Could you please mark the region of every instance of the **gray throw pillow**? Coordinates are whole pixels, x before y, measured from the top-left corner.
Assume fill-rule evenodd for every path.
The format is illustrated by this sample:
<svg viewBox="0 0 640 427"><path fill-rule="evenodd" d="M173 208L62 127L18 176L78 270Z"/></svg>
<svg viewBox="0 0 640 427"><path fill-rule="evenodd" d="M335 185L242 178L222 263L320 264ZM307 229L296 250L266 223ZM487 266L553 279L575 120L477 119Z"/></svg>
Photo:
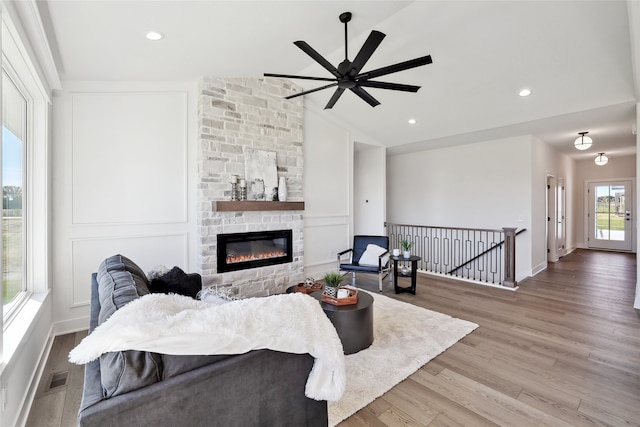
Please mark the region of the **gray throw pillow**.
<svg viewBox="0 0 640 427"><path fill-rule="evenodd" d="M100 357L100 364L101 380L105 399L150 385L161 380L163 367L160 355L156 353L130 350L129 351L111 352L104 354ZM143 271L129 259L121 255L114 255L104 260L100 265L97 272L98 292L101 307L98 318L98 325L104 322L117 310L129 302L149 293L147 278Z"/></svg>

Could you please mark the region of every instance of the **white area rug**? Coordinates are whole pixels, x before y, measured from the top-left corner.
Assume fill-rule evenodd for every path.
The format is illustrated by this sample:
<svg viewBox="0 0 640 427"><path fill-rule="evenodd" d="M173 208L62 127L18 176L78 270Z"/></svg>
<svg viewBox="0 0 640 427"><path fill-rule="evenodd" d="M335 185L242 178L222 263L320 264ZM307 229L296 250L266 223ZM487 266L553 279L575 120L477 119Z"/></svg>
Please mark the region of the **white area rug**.
<svg viewBox="0 0 640 427"><path fill-rule="evenodd" d="M346 390L341 400L329 403L329 425L334 426L370 403L417 370L432 359L478 327L476 324L389 298L382 295L369 292L374 298L374 342L368 349L346 356L346 369L347 379Z"/></svg>

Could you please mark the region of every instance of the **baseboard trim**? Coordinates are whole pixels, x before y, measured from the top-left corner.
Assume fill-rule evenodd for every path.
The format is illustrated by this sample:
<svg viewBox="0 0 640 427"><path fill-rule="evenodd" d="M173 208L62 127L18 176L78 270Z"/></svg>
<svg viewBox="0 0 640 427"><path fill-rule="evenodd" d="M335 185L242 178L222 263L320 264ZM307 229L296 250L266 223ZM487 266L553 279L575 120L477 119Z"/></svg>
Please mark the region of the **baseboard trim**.
<svg viewBox="0 0 640 427"><path fill-rule="evenodd" d="M540 272L546 270L547 268L547 262L544 262L539 264L532 269L532 276L534 276Z"/></svg>
<svg viewBox="0 0 640 427"><path fill-rule="evenodd" d="M49 336L45 345L41 353L35 370L31 378L30 384L25 394L15 425L18 427L22 427L26 426L31 408L37 392L39 382L44 371L54 340L54 336L52 333L53 326L49 331Z"/></svg>
<svg viewBox="0 0 640 427"><path fill-rule="evenodd" d="M52 325L52 336L54 337L60 335L82 331L88 329L89 321L89 316L83 317L57 322Z"/></svg>

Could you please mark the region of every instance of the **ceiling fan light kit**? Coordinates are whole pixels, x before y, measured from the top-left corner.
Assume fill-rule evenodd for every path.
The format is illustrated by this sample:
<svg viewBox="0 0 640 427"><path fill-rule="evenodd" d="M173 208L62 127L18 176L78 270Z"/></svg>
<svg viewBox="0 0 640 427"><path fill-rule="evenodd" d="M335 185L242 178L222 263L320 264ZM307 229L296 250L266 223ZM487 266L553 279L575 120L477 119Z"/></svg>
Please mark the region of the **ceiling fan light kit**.
<svg viewBox="0 0 640 427"><path fill-rule="evenodd" d="M581 150L585 150L591 147L591 146L593 142L591 138L587 136L588 132L579 132L579 137L575 140L574 145L576 149Z"/></svg>
<svg viewBox="0 0 640 427"><path fill-rule="evenodd" d="M265 77L311 80L329 82L328 84L285 97L285 99L290 99L308 94L328 88L337 87L324 109L331 109L346 90L349 90L373 107L380 104L364 87L410 92L418 92L420 86L374 81L372 79L432 63L431 55L428 55L366 72L361 72L363 67L378 47L386 35L381 32L373 30L352 62L348 58L348 48L347 25L352 17L351 12L345 12L339 15L339 20L345 25L345 59L336 68L320 54L304 41L296 41L294 44L334 76L332 78L265 73Z"/></svg>

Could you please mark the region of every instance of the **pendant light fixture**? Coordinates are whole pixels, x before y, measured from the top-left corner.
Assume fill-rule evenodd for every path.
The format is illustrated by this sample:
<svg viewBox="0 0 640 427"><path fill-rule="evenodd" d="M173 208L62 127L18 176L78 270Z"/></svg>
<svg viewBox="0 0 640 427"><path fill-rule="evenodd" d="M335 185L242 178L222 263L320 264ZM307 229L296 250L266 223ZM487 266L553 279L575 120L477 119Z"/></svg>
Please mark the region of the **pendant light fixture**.
<svg viewBox="0 0 640 427"><path fill-rule="evenodd" d="M587 136L588 132L579 132L579 137L575 140L574 145L576 149L581 150L585 150L591 147L591 146L593 142L591 138Z"/></svg>
<svg viewBox="0 0 640 427"><path fill-rule="evenodd" d="M606 153L599 153L599 154L594 160L596 165L601 166L606 165L608 162L608 157L604 155Z"/></svg>

